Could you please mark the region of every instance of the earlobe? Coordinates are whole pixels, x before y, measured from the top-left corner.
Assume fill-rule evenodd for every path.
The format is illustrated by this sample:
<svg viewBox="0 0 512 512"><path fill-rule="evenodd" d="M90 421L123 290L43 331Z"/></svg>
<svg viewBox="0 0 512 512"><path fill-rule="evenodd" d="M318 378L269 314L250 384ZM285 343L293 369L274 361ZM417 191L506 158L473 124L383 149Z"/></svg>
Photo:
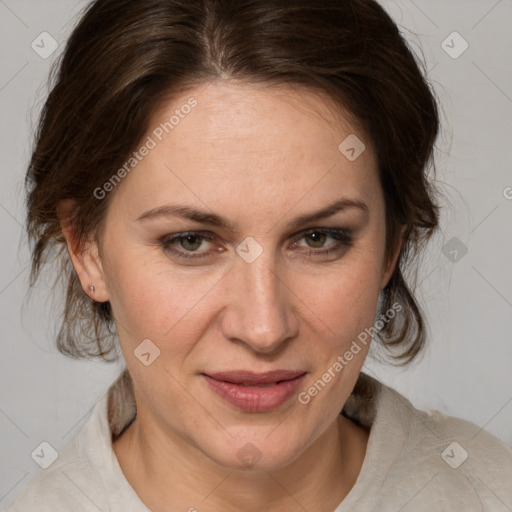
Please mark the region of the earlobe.
<svg viewBox="0 0 512 512"><path fill-rule="evenodd" d="M108 294L106 289L103 270L97 244L94 240L89 239L84 241L77 240L68 215L63 212L70 210L65 207L69 207L69 204L59 206L59 215L62 231L67 243L67 250L84 291L88 295L94 300L98 302L105 302L109 300Z"/></svg>

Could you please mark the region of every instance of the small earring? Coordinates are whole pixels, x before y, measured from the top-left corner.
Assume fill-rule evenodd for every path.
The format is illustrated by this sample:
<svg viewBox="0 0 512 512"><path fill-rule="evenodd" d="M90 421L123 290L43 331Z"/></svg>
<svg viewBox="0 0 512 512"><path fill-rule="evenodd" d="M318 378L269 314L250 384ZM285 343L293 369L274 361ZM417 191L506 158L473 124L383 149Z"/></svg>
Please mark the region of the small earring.
<svg viewBox="0 0 512 512"><path fill-rule="evenodd" d="M88 288L91 293L94 293L95 289L96 288L92 285L89 285Z"/></svg>

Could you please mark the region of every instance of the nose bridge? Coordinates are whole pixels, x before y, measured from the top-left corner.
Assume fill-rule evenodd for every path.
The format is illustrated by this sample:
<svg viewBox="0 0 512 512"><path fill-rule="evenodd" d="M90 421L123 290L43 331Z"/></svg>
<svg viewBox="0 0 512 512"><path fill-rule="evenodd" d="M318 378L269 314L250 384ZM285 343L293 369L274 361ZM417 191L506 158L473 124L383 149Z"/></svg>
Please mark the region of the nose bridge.
<svg viewBox="0 0 512 512"><path fill-rule="evenodd" d="M272 251L264 251L253 261L249 263L241 258L236 263L230 274L229 292L231 296L229 311L225 318L224 330L227 337L233 339L237 339L251 346L254 350L262 352L273 352L289 338L294 335L294 325L290 300L287 289L279 275L279 271L276 267Z"/></svg>

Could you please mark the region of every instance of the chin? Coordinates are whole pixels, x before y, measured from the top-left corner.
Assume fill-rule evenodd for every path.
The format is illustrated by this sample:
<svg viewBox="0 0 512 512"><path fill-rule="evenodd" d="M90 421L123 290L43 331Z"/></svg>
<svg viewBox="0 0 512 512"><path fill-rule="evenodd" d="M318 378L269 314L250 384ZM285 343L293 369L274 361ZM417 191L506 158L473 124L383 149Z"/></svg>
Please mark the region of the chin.
<svg viewBox="0 0 512 512"><path fill-rule="evenodd" d="M308 448L297 439L290 439L288 432L284 432L283 438L269 437L267 431L258 436L239 435L220 440L214 445L202 450L205 454L218 464L230 470L243 471L274 471L282 469L290 464L302 454Z"/></svg>

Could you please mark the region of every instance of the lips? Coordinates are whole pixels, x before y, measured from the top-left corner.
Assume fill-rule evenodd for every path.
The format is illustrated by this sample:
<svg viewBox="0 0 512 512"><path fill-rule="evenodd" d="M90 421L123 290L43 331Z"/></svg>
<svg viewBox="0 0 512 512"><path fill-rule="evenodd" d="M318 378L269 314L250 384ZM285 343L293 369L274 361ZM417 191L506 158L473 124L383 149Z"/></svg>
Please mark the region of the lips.
<svg viewBox="0 0 512 512"><path fill-rule="evenodd" d="M257 373L241 370L234 371L210 373L206 375L216 380L240 385L253 386L275 384L284 381L293 379L305 373L304 371L284 370L277 370L261 373Z"/></svg>
<svg viewBox="0 0 512 512"><path fill-rule="evenodd" d="M262 412L274 409L282 405L290 399L300 387L306 372L294 370L275 370L262 373L258 373L242 370L225 372L217 372L202 375L212 391L229 403L237 408L247 412Z"/></svg>

